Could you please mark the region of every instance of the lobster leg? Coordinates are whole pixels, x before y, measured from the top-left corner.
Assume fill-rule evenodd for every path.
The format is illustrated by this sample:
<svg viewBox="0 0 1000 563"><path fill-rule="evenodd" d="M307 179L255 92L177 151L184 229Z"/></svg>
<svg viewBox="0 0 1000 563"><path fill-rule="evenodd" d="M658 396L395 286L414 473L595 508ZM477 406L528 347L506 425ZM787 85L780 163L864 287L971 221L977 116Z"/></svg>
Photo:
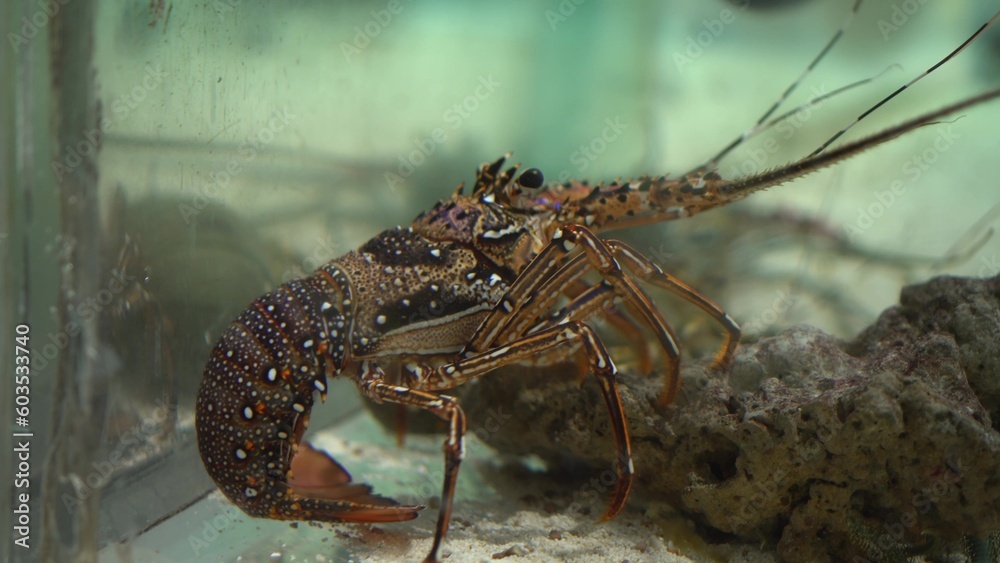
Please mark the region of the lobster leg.
<svg viewBox="0 0 1000 563"><path fill-rule="evenodd" d="M557 294L541 294L536 290L559 269L570 249L563 245L553 242L544 247L518 276L505 295L481 324L463 350L463 355L468 356L486 349L496 342L499 335L504 332L511 332L507 328L523 306L535 298L546 299L545 295L550 295L549 299L554 300Z"/></svg>
<svg viewBox="0 0 1000 563"><path fill-rule="evenodd" d="M617 262L625 267L642 281L669 291L698 307L713 317L723 328L726 332L725 340L712 363L716 369L727 366L731 360L741 334L737 323L717 305L690 286L665 273L659 267L629 245L617 240L601 240L591 234L583 234L594 238L593 245L602 244L608 248ZM581 254L570 259L561 270L549 278L538 290L538 294L549 295L554 290L558 290L559 280L566 276L573 276L577 278L587 273L579 264L586 254ZM539 303L532 302L530 312L538 315L544 310ZM643 301L650 301L641 290L637 290ZM640 316L633 307L633 315ZM633 304L630 300L625 304Z"/></svg>
<svg viewBox="0 0 1000 563"><path fill-rule="evenodd" d="M614 307L604 306L603 313L610 324L624 336L626 341L630 343L636 355L639 373L647 374L652 371L652 360L644 336L639 328L630 318ZM588 289L588 285L577 279L564 293L572 299L577 298Z"/></svg>
<svg viewBox="0 0 1000 563"><path fill-rule="evenodd" d="M513 285L508 293L483 323L476 336L486 333L489 338L480 345L475 336L465 351L466 356L475 351L472 346L477 345L487 347L502 345L505 341L526 333L535 326L540 315L552 305L559 294L592 269L604 278L604 282L614 289L615 294L623 299L630 311L652 330L666 354L667 368L663 390L658 401L662 406L672 401L679 388L679 350L669 325L650 300L626 275L606 244L589 230L580 225L568 225L555 234L550 244L544 248ZM580 246L584 252L566 260L567 255ZM531 287L531 292L524 291L523 286ZM538 295L549 297L536 299Z"/></svg>
<svg viewBox="0 0 1000 563"><path fill-rule="evenodd" d="M566 304L562 309L542 320L542 316L554 303L555 299L532 301L529 307L522 308L518 314L537 322L528 332L534 332L563 322L567 319L584 321L599 315L606 315L616 297L623 297L623 302L633 317L644 320L647 328L654 332L666 356L667 367L666 386L676 386L680 354L673 329L642 289L626 277L622 277L617 285L607 282L591 287ZM590 266L587 261L587 255L583 253L570 258L567 264L540 288L540 294L549 295L550 286L562 284L560 280L565 274L576 275L575 283L582 283L579 278L589 272ZM635 330L638 341L645 345L645 337L628 317L622 316ZM516 333L502 336L492 345L497 345L516 337ZM524 320L515 324L518 329L523 326ZM647 367L642 373L650 372Z"/></svg>
<svg viewBox="0 0 1000 563"><path fill-rule="evenodd" d="M611 423L618 450L615 465L617 478L611 500L602 520L613 518L622 510L632 485L634 470L632 459L631 444L616 382L617 369L599 337L591 327L579 321L570 320L560 325L546 328L503 346L434 368L419 365L412 372L415 377L412 387L432 391L438 391L452 388L501 367L536 357L558 347L583 344L590 370L597 378L611 416Z"/></svg>
<svg viewBox="0 0 1000 563"><path fill-rule="evenodd" d="M379 403L386 401L397 404L417 407L431 412L449 423L448 436L444 444L445 468L441 500L434 541L425 563L437 562L437 554L448 530L454 497L455 486L460 465L465 453L466 415L453 397L439 395L402 386L391 385L384 382L384 373L378 365L370 361L365 361L361 363L359 386L364 394Z"/></svg>
<svg viewBox="0 0 1000 563"><path fill-rule="evenodd" d="M669 291L698 307L713 317L726 330L726 338L713 362L713 367L718 368L724 367L730 363L741 334L738 324L716 304L693 288L666 273L643 255L626 244L617 240L609 240L604 243L611 249L618 260L643 281Z"/></svg>

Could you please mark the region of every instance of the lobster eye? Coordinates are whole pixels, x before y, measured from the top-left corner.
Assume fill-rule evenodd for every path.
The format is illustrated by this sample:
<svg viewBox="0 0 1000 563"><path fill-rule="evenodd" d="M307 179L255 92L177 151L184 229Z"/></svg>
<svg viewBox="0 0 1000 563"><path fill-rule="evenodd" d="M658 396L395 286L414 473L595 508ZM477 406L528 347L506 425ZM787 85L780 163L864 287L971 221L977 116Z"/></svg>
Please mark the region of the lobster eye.
<svg viewBox="0 0 1000 563"><path fill-rule="evenodd" d="M520 187L530 189L536 189L541 187L544 182L544 177L541 171L536 168L530 168L526 170L517 178L516 182Z"/></svg>

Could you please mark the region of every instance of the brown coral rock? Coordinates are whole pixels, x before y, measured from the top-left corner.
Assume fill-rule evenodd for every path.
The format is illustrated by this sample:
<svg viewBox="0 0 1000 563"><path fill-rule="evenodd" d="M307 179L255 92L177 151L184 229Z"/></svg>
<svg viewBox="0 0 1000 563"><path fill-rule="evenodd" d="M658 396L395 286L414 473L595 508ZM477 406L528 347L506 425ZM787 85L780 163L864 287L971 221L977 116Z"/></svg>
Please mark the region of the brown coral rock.
<svg viewBox="0 0 1000 563"><path fill-rule="evenodd" d="M741 347L726 373L709 372L703 363L686 361L681 397L665 410L654 406L660 379L621 374L621 394L632 434L637 481L632 502L654 499L666 500L696 521L715 538L731 536L774 544L786 561L828 561L860 556L875 560L894 560L918 553L949 553L969 537L986 537L1000 525L1000 279L939 278L903 291L900 305L889 309L854 341L846 344L811 327L798 327ZM485 378L462 392L472 431L503 452L541 455L554 467L566 467L582 461L607 474L615 451L603 401L592 380L582 386L571 376L554 376L539 369ZM495 411L498 405L512 414L498 427L476 417Z"/></svg>

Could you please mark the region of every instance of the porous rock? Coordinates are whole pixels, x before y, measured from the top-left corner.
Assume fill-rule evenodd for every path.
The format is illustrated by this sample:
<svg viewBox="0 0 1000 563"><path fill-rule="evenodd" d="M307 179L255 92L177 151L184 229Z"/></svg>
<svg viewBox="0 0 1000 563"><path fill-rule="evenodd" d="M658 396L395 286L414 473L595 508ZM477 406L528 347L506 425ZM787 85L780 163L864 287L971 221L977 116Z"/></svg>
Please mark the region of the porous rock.
<svg viewBox="0 0 1000 563"><path fill-rule="evenodd" d="M918 553L946 555L1000 528L1000 279L941 278L903 290L900 305L891 308L852 342L845 343L812 327L800 326L740 347L730 368L719 372L696 360L685 360L681 395L666 409L655 405L662 378L620 373L620 391L632 438L636 476L631 502L666 501L695 521L712 541L732 539L769 543L787 561L832 561L856 557L893 562ZM462 402L469 416L469 430L502 452L540 455L556 470L588 465L593 475L610 474L615 448L602 395L592 379L581 385L572 370L522 369L482 380L462 391ZM509 415L496 420L498 407Z"/></svg>

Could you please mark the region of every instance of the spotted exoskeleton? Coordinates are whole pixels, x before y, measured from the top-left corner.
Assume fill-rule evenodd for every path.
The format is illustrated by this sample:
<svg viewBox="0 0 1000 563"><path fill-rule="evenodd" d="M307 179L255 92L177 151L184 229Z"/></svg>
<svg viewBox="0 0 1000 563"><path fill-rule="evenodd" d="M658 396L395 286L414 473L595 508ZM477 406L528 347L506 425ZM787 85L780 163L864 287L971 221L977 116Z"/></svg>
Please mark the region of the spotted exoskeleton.
<svg viewBox="0 0 1000 563"><path fill-rule="evenodd" d="M585 359L588 372L596 377L608 408L617 450L614 460L617 477L604 518L610 519L623 510L634 474L629 435L616 384L616 367L600 337L587 321L601 313L617 328L634 335L652 334L665 364L660 404L667 405L678 392L680 352L673 330L638 282L671 291L710 314L726 332L713 366L724 367L732 358L741 333L736 323L719 307L623 242L600 238L597 234L618 228L688 217L826 167L960 110L1000 97L1000 88L934 111L860 140L829 148L843 130L810 155L780 168L732 181L718 175L715 163L743 137L701 167L679 177L651 176L590 186L585 182L545 183L538 169L504 168L507 156L481 166L468 196L461 185L452 196L416 218L411 226L381 232L360 248L326 264L309 277L289 282L254 301L227 329L211 354L198 400L196 422L200 452L209 473L226 496L251 516L293 520L387 522L414 519L423 506L406 505L372 494L369 486L352 483L349 474L330 458L301 442L316 394L325 399L329 377L344 375L353 379L363 394L375 401L412 406L429 411L447 422L444 482L435 536L427 561L435 561L448 528L458 471L465 452L466 415L455 399L440 393L509 364L546 362L575 356ZM400 381L385 376L388 365L404 366ZM998 13L948 59L1000 18Z"/></svg>

